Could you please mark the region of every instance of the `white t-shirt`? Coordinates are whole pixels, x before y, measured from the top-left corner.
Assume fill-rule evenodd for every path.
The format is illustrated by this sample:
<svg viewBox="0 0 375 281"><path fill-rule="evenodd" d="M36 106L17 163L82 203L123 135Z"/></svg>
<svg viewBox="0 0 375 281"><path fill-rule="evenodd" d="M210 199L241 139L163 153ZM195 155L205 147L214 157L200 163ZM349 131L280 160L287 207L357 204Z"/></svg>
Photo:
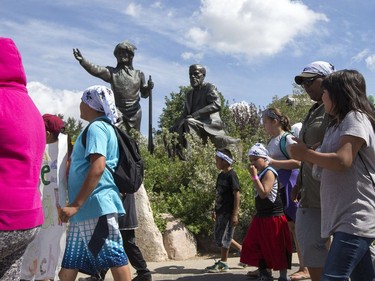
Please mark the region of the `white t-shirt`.
<svg viewBox="0 0 375 281"><path fill-rule="evenodd" d="M284 132L282 132L279 136L272 138L269 142L267 146L267 149L271 158L278 160L285 160L289 159L285 157L280 148L280 142ZM286 137L286 147L291 144L296 142L291 139L294 137L292 134L288 134Z"/></svg>
<svg viewBox="0 0 375 281"><path fill-rule="evenodd" d="M321 230L322 237L328 237L332 234L339 231L363 237L375 238L375 188L365 167L365 164L375 180L375 133L369 120L364 114L352 112L348 113L344 119L338 127L329 127L326 132L324 138L321 148L321 152L336 152L339 146L339 141L341 136L347 135L359 137L365 140L365 143L359 152L363 160L357 155L354 160L351 167L345 170L340 172L324 169L321 176L321 183L320 192L322 213Z"/></svg>
<svg viewBox="0 0 375 281"><path fill-rule="evenodd" d="M302 122L298 122L300 123L295 123L295 124L291 126L291 131L294 136L298 138L299 138L299 134L301 130L302 126Z"/></svg>

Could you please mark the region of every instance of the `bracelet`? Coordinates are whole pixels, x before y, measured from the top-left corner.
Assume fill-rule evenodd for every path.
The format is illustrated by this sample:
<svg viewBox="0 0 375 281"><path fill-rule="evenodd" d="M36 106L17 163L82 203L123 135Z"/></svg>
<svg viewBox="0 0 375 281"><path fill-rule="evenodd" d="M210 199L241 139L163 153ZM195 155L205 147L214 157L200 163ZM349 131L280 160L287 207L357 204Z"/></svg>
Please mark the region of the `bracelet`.
<svg viewBox="0 0 375 281"><path fill-rule="evenodd" d="M258 180L260 178L256 175L255 175L253 176L252 177L253 180Z"/></svg>

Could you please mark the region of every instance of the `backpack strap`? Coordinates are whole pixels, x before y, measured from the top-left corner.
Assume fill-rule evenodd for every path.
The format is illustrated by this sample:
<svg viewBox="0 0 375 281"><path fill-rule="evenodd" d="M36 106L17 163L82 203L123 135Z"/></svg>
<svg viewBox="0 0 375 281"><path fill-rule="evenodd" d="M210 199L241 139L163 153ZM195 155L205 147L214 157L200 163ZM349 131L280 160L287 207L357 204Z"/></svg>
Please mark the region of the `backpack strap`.
<svg viewBox="0 0 375 281"><path fill-rule="evenodd" d="M82 134L82 139L81 137L82 144L84 147L85 148L86 148L87 134L89 127L92 123L99 121L103 121L109 124L111 124L109 120L108 119L103 117L100 117L96 119L88 124L84 130Z"/></svg>
<svg viewBox="0 0 375 281"><path fill-rule="evenodd" d="M281 151L284 156L288 159L290 159L290 158L287 151L286 146L286 137L292 133L289 132L284 132L282 136L281 137L279 144L280 151Z"/></svg>
<svg viewBox="0 0 375 281"><path fill-rule="evenodd" d="M88 124L84 130L82 134L82 139L81 137L82 142L82 146L83 144L84 148L86 148L87 136L88 129L91 124L97 121L101 121L105 122L109 124L113 127L113 124L107 118L103 117L100 117L96 119ZM110 172L112 175L113 177L114 172L106 163L106 167ZM117 133L115 129L115 131L117 137Z"/></svg>

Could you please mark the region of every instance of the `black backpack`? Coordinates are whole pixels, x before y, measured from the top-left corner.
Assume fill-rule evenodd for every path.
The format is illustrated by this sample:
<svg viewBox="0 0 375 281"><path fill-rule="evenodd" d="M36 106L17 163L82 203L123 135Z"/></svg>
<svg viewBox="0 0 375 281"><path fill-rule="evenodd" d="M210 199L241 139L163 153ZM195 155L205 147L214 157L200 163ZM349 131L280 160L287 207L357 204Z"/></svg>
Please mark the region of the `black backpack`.
<svg viewBox="0 0 375 281"><path fill-rule="evenodd" d="M142 184L144 176L144 163L141 157L138 146L135 140L132 138L124 131L110 123L109 119L103 118L94 121L103 121L111 125L114 129L117 137L119 148L119 159L117 167L113 171L106 163L106 168L110 171L114 179L116 185L119 189L120 193L136 193ZM82 144L86 149L86 143L87 131L92 122L85 128L82 134Z"/></svg>

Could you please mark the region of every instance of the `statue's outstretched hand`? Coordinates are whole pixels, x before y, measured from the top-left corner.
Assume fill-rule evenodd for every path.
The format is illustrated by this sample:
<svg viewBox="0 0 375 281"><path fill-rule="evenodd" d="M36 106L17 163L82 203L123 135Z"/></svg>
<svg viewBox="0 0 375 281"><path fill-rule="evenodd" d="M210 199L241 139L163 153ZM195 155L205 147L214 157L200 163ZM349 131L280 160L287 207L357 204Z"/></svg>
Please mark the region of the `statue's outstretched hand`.
<svg viewBox="0 0 375 281"><path fill-rule="evenodd" d="M78 60L80 63L83 59L83 57L81 53L78 48L77 49L73 49L73 54L77 61Z"/></svg>

